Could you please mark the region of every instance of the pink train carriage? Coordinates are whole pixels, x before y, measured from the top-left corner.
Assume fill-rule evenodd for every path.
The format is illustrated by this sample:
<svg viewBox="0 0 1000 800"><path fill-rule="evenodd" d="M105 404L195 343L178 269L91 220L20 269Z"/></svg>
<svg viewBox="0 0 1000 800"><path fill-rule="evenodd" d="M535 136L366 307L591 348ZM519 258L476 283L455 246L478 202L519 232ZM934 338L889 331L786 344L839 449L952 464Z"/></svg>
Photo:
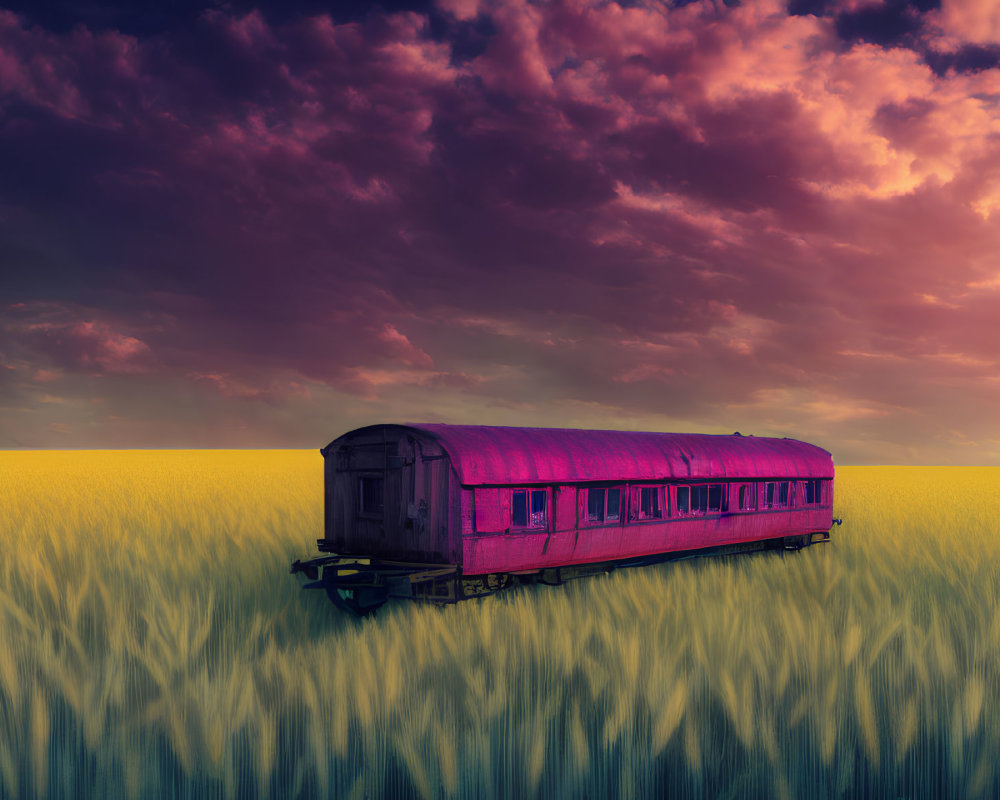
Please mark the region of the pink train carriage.
<svg viewBox="0 0 1000 800"><path fill-rule="evenodd" d="M558 583L568 578L700 552L732 552L776 546L795 549L830 538L834 469L830 452L797 440L747 436L421 424L381 424L347 432L324 448L325 536L317 541L324 556L291 566L312 578L309 588L324 588L336 605L362 615L394 596L445 603L488 594L518 582Z"/></svg>

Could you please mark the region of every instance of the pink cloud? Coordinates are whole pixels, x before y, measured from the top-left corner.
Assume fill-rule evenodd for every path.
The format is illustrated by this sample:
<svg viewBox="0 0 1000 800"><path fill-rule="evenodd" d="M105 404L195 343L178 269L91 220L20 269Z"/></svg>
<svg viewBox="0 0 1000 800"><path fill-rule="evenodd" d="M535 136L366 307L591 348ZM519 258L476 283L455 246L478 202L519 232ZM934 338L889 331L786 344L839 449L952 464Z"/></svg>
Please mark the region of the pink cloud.
<svg viewBox="0 0 1000 800"><path fill-rule="evenodd" d="M623 383L632 383L654 379L664 383L677 374L674 369L657 364L651 364L650 363L637 365L614 375L613 380Z"/></svg>
<svg viewBox="0 0 1000 800"><path fill-rule="evenodd" d="M499 2L492 11L491 17L498 30L484 53L475 62L475 72L488 89L505 93L522 98L533 98L549 95L553 88L553 82L540 39L541 29L547 15L544 8L517 2Z"/></svg>
<svg viewBox="0 0 1000 800"><path fill-rule="evenodd" d="M228 398L251 399L260 399L265 391L260 387L254 386L234 378L230 375L219 373L191 373L190 377L199 381L205 381L215 386L221 395Z"/></svg>
<svg viewBox="0 0 1000 800"><path fill-rule="evenodd" d="M253 375L247 369L242 376L227 372L188 372L184 377L204 386L210 386L222 398L241 401L257 401L275 407L286 406L291 403L302 402L310 403L313 399L313 394L307 382L283 376L276 376L272 374Z"/></svg>
<svg viewBox="0 0 1000 800"><path fill-rule="evenodd" d="M117 104L111 99L115 93L142 80L137 39L114 32L95 33L81 26L65 36L54 35L37 27L28 28L20 18L10 12L0 10L0 94L13 95L67 119L86 119L115 127L118 123L114 114Z"/></svg>
<svg viewBox="0 0 1000 800"><path fill-rule="evenodd" d="M438 0L437 7L450 14L458 20L466 21L474 19L481 13L481 3L477 0Z"/></svg>
<svg viewBox="0 0 1000 800"><path fill-rule="evenodd" d="M936 12L937 21L944 35L964 42L987 43L1000 43L1000 7L990 0L943 0L940 10Z"/></svg>
<svg viewBox="0 0 1000 800"><path fill-rule="evenodd" d="M155 362L151 349L146 343L135 337L114 329L110 324L100 321L87 320L76 322L31 322L15 328L22 339L53 359L53 363L66 368L95 373L142 373L150 370ZM41 369L36 375L42 374L41 380L51 380L54 373Z"/></svg>
<svg viewBox="0 0 1000 800"><path fill-rule="evenodd" d="M37 383L46 383L54 381L60 377L60 372L53 370L41 369L37 369L32 376L32 380Z"/></svg>
<svg viewBox="0 0 1000 800"><path fill-rule="evenodd" d="M398 331L392 324L386 323L378 336L379 340L387 345L390 354L405 365L433 368L433 362L429 355L421 349L414 346L406 336Z"/></svg>
<svg viewBox="0 0 1000 800"><path fill-rule="evenodd" d="M339 387L368 401L376 401L401 390L416 388L423 388L453 390L465 390L474 389L485 383L482 377L460 372L438 372L409 369L381 369L357 368L349 372L345 379L339 382Z"/></svg>

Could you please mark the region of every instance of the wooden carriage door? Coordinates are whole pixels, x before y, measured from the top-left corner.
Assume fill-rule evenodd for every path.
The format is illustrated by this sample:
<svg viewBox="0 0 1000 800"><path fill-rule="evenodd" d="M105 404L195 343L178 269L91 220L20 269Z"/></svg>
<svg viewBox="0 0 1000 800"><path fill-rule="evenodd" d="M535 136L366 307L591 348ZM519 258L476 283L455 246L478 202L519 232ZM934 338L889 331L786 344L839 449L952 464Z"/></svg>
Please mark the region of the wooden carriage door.
<svg viewBox="0 0 1000 800"><path fill-rule="evenodd" d="M400 513L403 495L402 478L402 466L399 458L387 454L386 465L384 471L384 524L385 538L395 546L399 542L402 534L402 521Z"/></svg>
<svg viewBox="0 0 1000 800"><path fill-rule="evenodd" d="M398 456L393 463L393 467L398 463L398 478L393 478L394 483L398 480L392 491L398 492L398 518L396 522L398 533L397 543L401 550L416 552L422 550L421 543L423 523L417 498L422 495L419 489L423 478L419 473L420 465L416 456L416 444L410 436L399 441Z"/></svg>
<svg viewBox="0 0 1000 800"><path fill-rule="evenodd" d="M359 502L359 511L356 522L361 544L371 549L373 554L392 555L402 546L405 534L407 487L404 480L405 460L400 454L400 444L397 440L385 439L383 431L383 442L356 445L351 464L357 467L355 492ZM363 492L361 481L367 478L380 482L381 511L377 513L364 513L360 496ZM377 501L373 495L373 503Z"/></svg>

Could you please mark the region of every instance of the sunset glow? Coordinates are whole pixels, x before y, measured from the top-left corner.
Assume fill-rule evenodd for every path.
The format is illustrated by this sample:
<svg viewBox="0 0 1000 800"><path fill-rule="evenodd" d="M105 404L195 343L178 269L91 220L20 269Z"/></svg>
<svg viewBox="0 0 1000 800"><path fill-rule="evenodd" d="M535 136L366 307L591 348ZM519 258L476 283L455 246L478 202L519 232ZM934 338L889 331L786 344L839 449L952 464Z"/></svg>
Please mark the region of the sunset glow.
<svg viewBox="0 0 1000 800"><path fill-rule="evenodd" d="M409 421L757 434L805 439L831 451L837 463L1000 464L1000 17L992 0L819 0L652 3L440 1L367 7L306 5L294 13L277 3L184 10L141 19L110 4L79 18L22 8L0 13L0 448L203 447L316 447L363 423Z"/></svg>

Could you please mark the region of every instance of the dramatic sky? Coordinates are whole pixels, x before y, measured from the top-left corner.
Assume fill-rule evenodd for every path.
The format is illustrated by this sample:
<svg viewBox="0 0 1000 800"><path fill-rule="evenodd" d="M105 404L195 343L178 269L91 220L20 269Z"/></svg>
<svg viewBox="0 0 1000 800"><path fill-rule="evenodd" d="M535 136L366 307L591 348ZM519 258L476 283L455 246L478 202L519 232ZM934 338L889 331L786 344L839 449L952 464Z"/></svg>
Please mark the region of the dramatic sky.
<svg viewBox="0 0 1000 800"><path fill-rule="evenodd" d="M838 463L1000 463L1000 5L994 0L748 0L744 2L422 1L383 3L137 3L15 3L0 10L0 448L161 447L318 447L350 428L379 421L428 421L757 434L803 438L830 449Z"/></svg>

